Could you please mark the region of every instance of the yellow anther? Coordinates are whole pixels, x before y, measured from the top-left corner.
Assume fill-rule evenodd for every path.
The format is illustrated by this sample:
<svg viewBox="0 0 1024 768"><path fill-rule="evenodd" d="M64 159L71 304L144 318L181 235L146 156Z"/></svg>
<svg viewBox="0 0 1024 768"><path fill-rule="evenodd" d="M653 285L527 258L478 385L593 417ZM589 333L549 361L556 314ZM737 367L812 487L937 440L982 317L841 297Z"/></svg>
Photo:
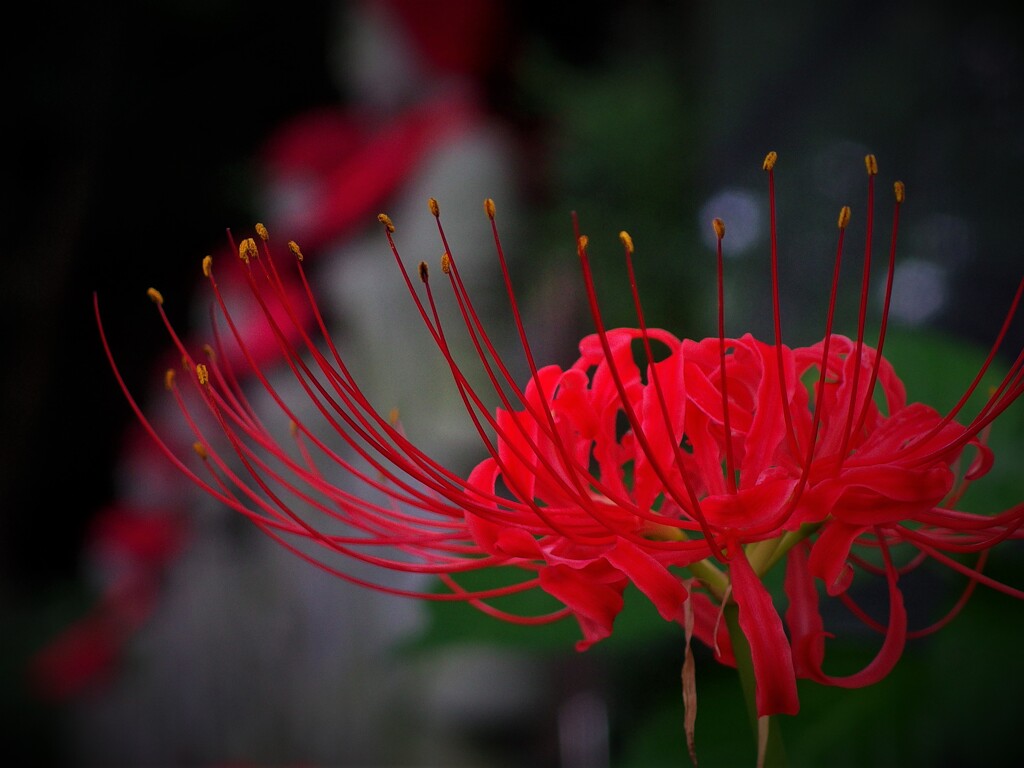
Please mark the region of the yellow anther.
<svg viewBox="0 0 1024 768"><path fill-rule="evenodd" d="M204 344L202 348L204 353L211 362L216 360L216 354L214 348L209 344Z"/></svg>
<svg viewBox="0 0 1024 768"><path fill-rule="evenodd" d="M205 386L209 383L209 373L206 364L196 364L196 373L199 384Z"/></svg>
<svg viewBox="0 0 1024 768"><path fill-rule="evenodd" d="M158 305L162 305L164 300L162 294L156 289L151 287L147 290L147 294L152 301Z"/></svg>
<svg viewBox="0 0 1024 768"><path fill-rule="evenodd" d="M395 231L395 227L392 221L388 215L383 213L379 213L377 217L379 222L384 225L388 232L392 233Z"/></svg>
<svg viewBox="0 0 1024 768"><path fill-rule="evenodd" d="M494 201L490 198L486 198L484 202L484 209L486 214L489 218L493 220L496 214L496 209Z"/></svg>
<svg viewBox="0 0 1024 768"><path fill-rule="evenodd" d="M425 261L421 261L418 266L420 279L424 283L428 283L429 273L428 266Z"/></svg>
<svg viewBox="0 0 1024 768"><path fill-rule="evenodd" d="M202 261L202 267L203 273L205 277L210 277L212 270L212 258L210 255L206 255Z"/></svg>
<svg viewBox="0 0 1024 768"><path fill-rule="evenodd" d="M299 246L295 241L291 240L292 241L288 241L288 249L299 261L303 261L304 257Z"/></svg>
<svg viewBox="0 0 1024 768"><path fill-rule="evenodd" d="M901 204L904 202L905 196L905 184L901 181L895 181L894 184L894 192L896 201Z"/></svg>
<svg viewBox="0 0 1024 768"><path fill-rule="evenodd" d="M629 233L625 231L621 231L619 234L619 238L628 253L631 255L634 253L634 248L633 241Z"/></svg>
<svg viewBox="0 0 1024 768"><path fill-rule="evenodd" d="M254 238L246 238L239 246L239 257L248 264L250 258L254 258L258 256L258 250Z"/></svg>
<svg viewBox="0 0 1024 768"><path fill-rule="evenodd" d="M589 241L588 237L585 235L579 235L577 244L579 252L585 251L588 245Z"/></svg>
<svg viewBox="0 0 1024 768"><path fill-rule="evenodd" d="M197 441L192 444L193 451L197 454L199 458L205 461L208 457L208 452L204 444L198 441Z"/></svg>
<svg viewBox="0 0 1024 768"><path fill-rule="evenodd" d="M289 420L289 428L290 436L293 438L297 437L299 433L298 424L293 420Z"/></svg>
<svg viewBox="0 0 1024 768"><path fill-rule="evenodd" d="M440 262L442 271L445 275L449 275L451 268L451 258L450 253L446 252L442 254Z"/></svg>
<svg viewBox="0 0 1024 768"><path fill-rule="evenodd" d="M435 217L439 217L439 206L438 201L432 197L428 199L428 206L431 213Z"/></svg>
<svg viewBox="0 0 1024 768"><path fill-rule="evenodd" d="M723 220L719 218L714 218L712 224L715 232L718 239L723 239L725 235L725 224Z"/></svg>
<svg viewBox="0 0 1024 768"><path fill-rule="evenodd" d="M255 226L255 230L258 236L265 242L269 240L269 233L265 225L261 223L257 223Z"/></svg>
<svg viewBox="0 0 1024 768"><path fill-rule="evenodd" d="M878 171L876 156L872 154L865 155L865 164L868 175L877 175Z"/></svg>
<svg viewBox="0 0 1024 768"><path fill-rule="evenodd" d="M388 418L389 424L393 426L397 425L399 421L399 409L396 407L392 407L389 413Z"/></svg>
<svg viewBox="0 0 1024 768"><path fill-rule="evenodd" d="M771 171L776 163L778 155L776 151L771 151L767 153L767 154L763 162L763 170L767 171Z"/></svg>
<svg viewBox="0 0 1024 768"><path fill-rule="evenodd" d="M165 372L164 379L164 385L167 390L172 390L174 386L175 378L176 375L174 369L169 369Z"/></svg>
<svg viewBox="0 0 1024 768"><path fill-rule="evenodd" d="M843 206L839 214L838 221L838 229L845 229L849 224L851 216L851 210L849 206Z"/></svg>

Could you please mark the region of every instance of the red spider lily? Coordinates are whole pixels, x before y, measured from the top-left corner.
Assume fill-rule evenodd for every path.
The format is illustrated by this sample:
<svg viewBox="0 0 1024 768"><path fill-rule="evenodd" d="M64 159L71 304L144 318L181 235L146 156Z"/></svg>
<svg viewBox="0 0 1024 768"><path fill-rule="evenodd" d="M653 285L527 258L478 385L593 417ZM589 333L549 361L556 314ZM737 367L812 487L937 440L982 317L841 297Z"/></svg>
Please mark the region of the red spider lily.
<svg viewBox="0 0 1024 768"><path fill-rule="evenodd" d="M442 325L427 265L418 265L419 288L400 256L391 219L378 216L396 263L487 455L466 478L447 468L411 442L394 416L377 411L332 340L304 271L299 246L289 243L297 278L283 278L264 227L238 247L246 280L295 382L328 428L326 437L267 376L221 294L210 257L202 264L230 339L230 354L220 339L199 358L175 333L156 290L149 291L189 374L183 388L171 371L166 383L194 437L194 456L179 456L151 425L123 382L100 323L101 338L117 379L139 419L175 465L195 483L301 557L344 579L392 593L436 600L463 600L493 616L526 625L574 616L582 631L580 650L609 635L630 583L648 597L665 620L680 622L732 664L734 649L718 618L727 602L738 606L740 626L751 647L758 716L797 712L796 676L847 687L871 684L889 673L910 634L899 576L929 558L965 574L969 587L948 616L918 634L940 627L959 610L977 582L1024 597L981 573L987 551L1001 540L1023 538L1024 503L992 516L955 509L967 485L987 473L994 459L984 440L986 429L1024 391L1024 352L971 420L956 421L996 356L1024 290L1022 280L992 351L956 406L947 415L906 399L903 385L883 353L903 185L897 181L881 331L871 347L865 338L876 164L868 155L867 239L856 339L832 333L848 208L841 210L830 300L822 342L792 349L781 340L773 153L763 163L769 180L774 341L724 336L721 244L726 226L716 219L720 333L702 341L684 340L646 325L633 269L633 241L621 232L638 327L606 329L596 295L585 237L576 233L577 252L596 332L580 342L580 358L569 367L539 366L531 351L498 234L493 201L485 201L513 320L530 373L525 389L518 386L475 310L441 225L437 202L429 201L443 247L441 268L490 391L479 391ZM823 671L825 633L816 580L885 636L876 658L858 673L838 678ZM883 626L869 617L848 596L855 568L887 580L890 616ZM228 360L244 360L248 375L291 423L292 441L280 441L262 419ZM420 592L368 579L360 565L437 577L445 590ZM562 605L545 615L517 616L499 607L504 596L538 588ZM783 559L788 610L781 616L761 577ZM517 578L487 589L468 589L459 576L481 569L510 571ZM351 481L338 485L327 478L339 470Z"/></svg>

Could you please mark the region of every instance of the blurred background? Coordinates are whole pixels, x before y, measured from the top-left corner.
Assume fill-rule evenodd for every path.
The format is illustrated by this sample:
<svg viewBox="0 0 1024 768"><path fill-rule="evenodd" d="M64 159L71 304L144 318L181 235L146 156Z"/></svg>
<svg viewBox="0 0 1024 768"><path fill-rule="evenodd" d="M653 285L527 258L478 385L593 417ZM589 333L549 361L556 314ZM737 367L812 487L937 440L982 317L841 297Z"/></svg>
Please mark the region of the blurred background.
<svg viewBox="0 0 1024 768"><path fill-rule="evenodd" d="M854 208L836 330L855 329L866 193L863 155L879 157L876 257L889 245L892 180L906 182L890 349L912 396L946 408L956 401L998 330L1024 264L1017 227L1024 156L1024 29L1015 11L981 1L964 7L874 2L783 2L764 9L736 2L543 3L362 1L289 3L175 0L98 7L41 1L24 9L8 65L7 246L0 309L6 336L0 474L0 700L4 744L31 765L686 765L678 678L683 638L633 599L610 640L582 655L572 651L576 627L512 628L459 606L425 607L357 591L288 557L254 531L182 493L143 445L99 345L91 307L95 290L126 380L144 403L156 397L168 345L144 290L156 285L179 328L200 333L206 308L197 291L201 256L224 250L226 228L246 237L257 220L319 258L324 304L381 398L404 403L403 370L423 371L391 258L375 224L379 209L396 219L410 264L440 252L424 202L435 195L488 318L507 334L481 200L494 196L538 358L567 365L590 323L576 273L570 212L589 236L608 324L633 324L617 232L633 234L648 322L695 339L715 333L712 217L726 219L727 332L770 336L767 185L760 161L775 149L786 340L796 345L821 337L839 206ZM980 588L965 612L940 634L911 642L897 671L873 688L852 692L801 686L805 713L784 733L795 765L999 765L1020 753L1015 692L1024 675L1019 649L1024 609L1012 598ZM712 765L751 764L736 681L702 650L698 657L698 753ZM989 488L971 501L997 510L1021 499L1024 421L1019 404L992 431L998 462ZM472 461L471 449L446 426L444 377L425 379L426 408L402 411L405 425L458 463ZM1022 548L1009 545L994 555L990 571L1020 587ZM1007 365L1024 343L1024 323L1017 322L1004 347Z"/></svg>

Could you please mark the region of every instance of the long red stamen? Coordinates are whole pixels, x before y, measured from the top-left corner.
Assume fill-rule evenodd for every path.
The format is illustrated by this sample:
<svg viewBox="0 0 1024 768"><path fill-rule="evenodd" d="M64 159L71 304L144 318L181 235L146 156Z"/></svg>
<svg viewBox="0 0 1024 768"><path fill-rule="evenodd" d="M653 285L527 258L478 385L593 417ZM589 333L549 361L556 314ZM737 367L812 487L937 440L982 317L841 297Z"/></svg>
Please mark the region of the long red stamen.
<svg viewBox="0 0 1024 768"><path fill-rule="evenodd" d="M914 543L920 549L936 560L966 576L971 579L1010 596L1024 600L1024 591L1013 588L980 572L977 567L971 568L930 545L922 535L910 529L904 529L903 535Z"/></svg>
<svg viewBox="0 0 1024 768"><path fill-rule="evenodd" d="M768 173L769 187L771 271L774 332L774 338L783 414L785 422L788 445L794 458L800 455L794 428L790 404L789 391L784 362L781 320L777 230L775 186L774 181L774 167L777 161L777 153L773 151L768 153L763 163L763 169Z"/></svg>
<svg viewBox="0 0 1024 768"><path fill-rule="evenodd" d="M857 396L863 351L866 314L870 285L871 260L875 177L878 171L876 157L870 154L865 157L865 163L868 176L868 194L866 219L865 250L858 315L857 335L855 346L853 369L849 401L841 446L835 471L837 475L849 449L854 418L857 407Z"/></svg>
<svg viewBox="0 0 1024 768"><path fill-rule="evenodd" d="M424 479L406 459L410 454L406 451L396 451L391 441L397 438L405 445L409 445L373 408L356 386L350 393L334 386L334 392L343 399L340 405L328 392L291 345L268 307L251 271L246 270L254 298L259 304L268 325L277 340L285 361L313 404L346 443L377 470L415 496L422 494L385 467L377 457L385 458L409 476ZM327 455L348 471L355 470L306 428L269 382L251 353L214 283L215 297L238 345L256 378L285 414ZM304 342L319 366L333 383L338 383L337 375L302 328ZM342 428L331 413L339 415L349 429ZM412 456L423 456L417 449L413 449ZM324 339L331 338L323 327ZM367 415L380 426L375 428ZM359 477L365 482L374 482L363 476ZM355 432L359 439L349 434L349 430ZM423 501L429 505L432 501L425 497ZM445 492L452 493L446 483Z"/></svg>
<svg viewBox="0 0 1024 768"><path fill-rule="evenodd" d="M833 271L820 366L820 371L812 416L812 424L803 460L800 478L787 505L766 525L758 526L755 530L757 534L773 531L783 524L795 510L810 478L810 472L824 408L822 404L827 375L832 328L835 314L845 232L850 220L851 212L849 206L843 206L838 217L838 228L839 232Z"/></svg>
<svg viewBox="0 0 1024 768"><path fill-rule="evenodd" d="M717 240L716 257L718 320L718 335L720 358L720 388L722 396L726 482L729 493L736 494L736 482L730 422L730 404L727 387L726 352L724 321L724 272L722 246L725 230L724 222L717 218L712 221Z"/></svg>
<svg viewBox="0 0 1024 768"><path fill-rule="evenodd" d="M435 217L442 243L446 249L442 268L448 275L465 325L478 356L495 391L507 411L511 412L515 410L500 384L489 359L493 360L501 375L524 409L533 417L533 421L554 446L565 474L558 472L532 436L518 418L513 421L521 436L529 445L538 461L566 494L575 500L575 504L609 532L618 532L601 513L599 505L590 496L586 486L591 485L600 490L605 490L600 482L574 460L556 426L548 395L544 390L527 338L511 282L511 278L497 232L493 200L485 200L485 210L490 220L512 310L522 346L530 366L534 382L540 395L542 415L538 415L535 408L515 382L493 344L474 308L450 251L440 220L437 202L431 199L431 210ZM505 445L515 452L515 443L504 436L493 418L485 414ZM629 500L614 497L609 491L607 496L624 509L636 508ZM542 520L550 517L531 500L520 496L521 500L530 505ZM491 455L500 465L501 459L495 452ZM528 465L527 459L517 453L519 460Z"/></svg>
<svg viewBox="0 0 1024 768"><path fill-rule="evenodd" d="M498 466L506 483L517 499L528 507L547 526L561 535L569 537L570 533L556 523L551 517L517 481L515 473L510 471L501 454L486 435L476 412L482 414L502 444L506 446L520 462L526 464L535 456L569 495L574 490L566 486L533 439L518 420L514 420L519 432L528 443L533 453L533 457L525 456L500 426L462 373L450 350L438 316L428 281L424 279L430 307L438 329L438 347L451 369L467 411L492 458ZM458 290L456 291L460 308L478 355L484 366L495 390L501 398L507 409L511 410L511 405L501 388L483 352ZM445 268L454 284L454 262L446 252ZM577 502L582 508L590 502L581 494L576 497Z"/></svg>
<svg viewBox="0 0 1024 768"><path fill-rule="evenodd" d="M557 524L525 490L517 486L514 473L509 472L499 452L487 436L478 416L483 416L489 426L519 461L528 464L530 460L516 446L515 441L509 440L479 396L471 386L453 356L444 335L429 286L428 271L425 264L420 267L421 280L424 284L431 309L429 315L418 295L413 288L392 237L393 226L388 218L385 230L390 247L401 268L412 297L439 350L449 366L467 412L490 455L497 464L506 482L521 503L531 510L544 525L561 535L570 536L569 532ZM508 409L513 409L489 366L474 334L473 343L491 378L492 384ZM558 477L536 445L517 421L517 426L522 434L530 443L540 461L545 464L554 477ZM455 265L447 251L441 267L455 281ZM495 511L483 509L475 513L501 522L499 518L495 518ZM463 313L464 320L472 333L472 324L466 315L466 310L460 299L460 309ZM506 508L512 505L509 501L495 498L499 508ZM525 403L525 396L520 394L520 401ZM492 347L492 354L500 361Z"/></svg>
<svg viewBox="0 0 1024 768"><path fill-rule="evenodd" d="M908 632L907 639L917 639L933 633L945 626L957 616L964 608L978 585L978 580L969 577L965 588L955 603L946 614L926 627ZM979 556L974 569L977 573L981 573L987 561L989 554L989 550L983 550Z"/></svg>
<svg viewBox="0 0 1024 768"><path fill-rule="evenodd" d="M487 448L508 482L512 484L506 467L499 454L487 436L479 420L481 414L488 424L508 446L517 459L526 464L528 460L507 437L498 425L494 417L470 385L449 350L436 311L431 309L432 320L414 288L402 261L392 237L394 226L390 219L382 214L380 218L384 224L389 245L402 273L411 296L420 313L421 317L450 368L469 416ZM534 500L524 493L518 493L517 498L532 511L548 526L562 534L561 530L538 506ZM491 500L503 509L513 505L508 500L493 496ZM494 519L495 510L480 509L474 512ZM505 395L492 375L492 383L499 395ZM427 276L425 265L421 270L421 279ZM429 283L424 280L429 296ZM479 489L472 489L474 493L480 494Z"/></svg>
<svg viewBox="0 0 1024 768"><path fill-rule="evenodd" d="M841 209L838 219L839 233L832 278L825 331L823 340L819 379L817 387L810 439L806 452L801 482L801 487L809 474L821 420L823 416L823 403L829 358L829 351L836 307L845 232L852 213L847 205Z"/></svg>
<svg viewBox="0 0 1024 768"><path fill-rule="evenodd" d="M408 443L404 437L384 421L383 428L388 434L389 438L400 446L402 453L397 453L389 441L382 441L382 435L371 428L368 434L357 425L354 425L349 414L340 409L331 401L332 406L339 411L349 425L353 427L374 452L386 458L407 475L424 483L435 491L451 501L454 506L443 513L458 516L460 509L473 510L479 513L488 511L488 507L473 504L472 499L480 499L482 503L502 504L508 507L508 503L491 494L486 494L468 486L449 471L438 465ZM371 479L359 473L332 454L321 444L317 442L318 447L343 467L367 484L378 488L384 492L405 503L411 503L429 512L439 512L440 508L436 500L418 493L408 485L404 483L392 473L388 472L370 455L362 445L356 443L339 427L333 421L316 399L292 362L294 353L287 348L282 335L271 317L268 313L267 319L278 338L282 340L282 348L296 376L306 389L307 393L328 420L360 455L378 469L381 474L403 489L407 493L412 493L413 497L398 498L392 489L380 486ZM369 405L356 387L360 408L364 409L379 423L382 419ZM319 354L308 338L304 336L311 351L329 375L333 372ZM319 312L316 312L324 336L340 364L340 359L322 322ZM299 363L307 375L325 398L330 399L300 361ZM358 416L361 424L368 427L365 417ZM411 457L414 464L405 459L406 455ZM346 400L349 407L354 407ZM489 514L495 515L492 509ZM276 397L272 390L267 389ZM266 308L261 300L261 306ZM282 403L282 408L287 412Z"/></svg>
<svg viewBox="0 0 1024 768"><path fill-rule="evenodd" d="M620 239L624 246L629 282L652 383L655 389L663 419L673 448L675 464L685 490L693 516L697 521L715 557L724 562L724 557L720 548L701 509L699 500L685 468L682 449L672 431L672 424L665 395L655 363L645 318L639 293L633 261L634 246L631 236L625 232L620 232ZM667 490L681 508L686 508L675 489L675 484L667 481L655 456L649 456L652 466L665 485Z"/></svg>
<svg viewBox="0 0 1024 768"><path fill-rule="evenodd" d="M621 374L616 365L600 310L587 250L587 238L579 233L577 216L573 213L573 220L578 254L589 304L597 335L607 362L609 373L618 393L620 405L634 435L643 452L652 459L652 468L658 468L653 458L656 454L652 449L627 392ZM717 546L712 538L703 543L708 547Z"/></svg>
<svg viewBox="0 0 1024 768"><path fill-rule="evenodd" d="M864 425L870 404L873 399L881 362L887 328L894 279L895 261L900 210L905 198L905 188L903 182L897 180L894 184L894 194L895 200L886 279L879 331L869 384L867 390L857 423L853 431L857 435Z"/></svg>
<svg viewBox="0 0 1024 768"><path fill-rule="evenodd" d="M961 437L952 442L915 459L918 463L926 463L950 450L964 445L1008 407L1023 393L1024 349L1022 349L1000 384ZM1018 285L999 332L986 357L968 388L949 412L926 433L913 440L907 449L925 445L957 416L974 393L993 362L1007 334L1024 295L1024 277Z"/></svg>
<svg viewBox="0 0 1024 768"><path fill-rule="evenodd" d="M308 525L293 517L261 477L272 479L290 492L298 493L297 487L260 460L259 466L249 464L246 457L255 458L255 454L238 440L231 425L218 418L222 431L231 441L241 459L264 493L276 501L273 508L250 491L242 480L230 472L230 468L222 462L219 466L237 487L245 491L251 501L273 517L269 518L254 517L252 512L233 495L226 495L206 483L178 461L172 452L157 438L158 443L171 460L203 489L230 507L249 517L262 529L289 549L308 561L348 581L391 593L431 599L452 600L483 599L510 594L537 587L536 579L506 587L461 594L438 594L396 589L356 578L350 574L333 569L309 555L298 550L272 529L291 534L303 534L308 538L344 555L388 568L420 573L448 573L498 565L502 562L499 558L483 557L475 560L460 556L446 562L421 550L420 546L432 546L436 550L444 544L434 535L407 536L407 542L417 544L416 551L407 550L419 558L436 561L433 566L428 563L414 564L369 556L341 544L347 541L356 545L384 545L401 547L402 539L392 535L385 538L328 537L310 530ZM205 398L215 416L224 416L224 406L231 407L225 400L216 405L211 398L219 397L211 388ZM282 460L287 459L268 435L261 444ZM387 513L386 509L362 502L356 512L359 516L371 514L374 509ZM254 428L250 422L237 420L243 418L230 411L233 420L253 437L262 438L249 430ZM372 531L373 527L362 517L345 519L365 530ZM274 508L284 509L286 514L294 520L294 525L284 523ZM113 370L133 407L137 407L125 388L111 356ZM99 318L97 301L96 315L105 349L109 351ZM301 465L289 464L286 469L301 476ZM213 384L203 368L203 386L209 388ZM203 441L203 457L210 458L209 442ZM300 496L317 505L321 511L330 512L306 494ZM190 368L197 369L183 350ZM137 411L144 425L149 425L141 415L141 411ZM406 516L402 519L407 523L415 519ZM171 336L181 345L172 328ZM388 527L380 531L394 531L399 529ZM476 550L462 550L471 553ZM150 426L151 434L156 437Z"/></svg>
<svg viewBox="0 0 1024 768"><path fill-rule="evenodd" d="M502 376L521 404L531 415L543 434L550 440L558 453L559 461L572 483L570 487L561 473L557 472L519 421L515 420L522 436L531 444L537 456L557 483L601 524L605 524L596 511L596 507L579 477L588 474L572 458L556 426L548 394L544 390L511 282L511 277L497 230L494 202L489 199L485 203L485 210L490 220L497 254L520 343L530 369L533 382L540 395L542 415L538 415L510 373L486 331L463 283L443 230L436 201L431 200L431 209L435 217L447 260L446 268L468 332L494 389L507 411L514 411L513 406L499 384L488 357L494 361ZM485 355L481 342L488 349Z"/></svg>

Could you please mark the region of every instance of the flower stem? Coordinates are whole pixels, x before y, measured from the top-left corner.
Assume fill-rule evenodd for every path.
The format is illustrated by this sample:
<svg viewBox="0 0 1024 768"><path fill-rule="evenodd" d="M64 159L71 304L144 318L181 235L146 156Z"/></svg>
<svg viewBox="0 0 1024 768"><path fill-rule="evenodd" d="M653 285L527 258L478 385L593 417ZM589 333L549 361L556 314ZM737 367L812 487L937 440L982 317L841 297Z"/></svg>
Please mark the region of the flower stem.
<svg viewBox="0 0 1024 768"><path fill-rule="evenodd" d="M756 704L756 684L751 653L749 644L739 624L739 606L731 600L724 606L724 618L728 628L753 735L759 746L758 765L767 768L784 768L786 761L784 747L779 728L779 720L775 717L765 717L764 722L759 723ZM767 729L767 739L762 750L759 726Z"/></svg>
<svg viewBox="0 0 1024 768"><path fill-rule="evenodd" d="M694 563L691 563L688 567L692 575L704 583L709 590L720 600L724 600L728 593L729 582L727 576L712 563L711 558Z"/></svg>

